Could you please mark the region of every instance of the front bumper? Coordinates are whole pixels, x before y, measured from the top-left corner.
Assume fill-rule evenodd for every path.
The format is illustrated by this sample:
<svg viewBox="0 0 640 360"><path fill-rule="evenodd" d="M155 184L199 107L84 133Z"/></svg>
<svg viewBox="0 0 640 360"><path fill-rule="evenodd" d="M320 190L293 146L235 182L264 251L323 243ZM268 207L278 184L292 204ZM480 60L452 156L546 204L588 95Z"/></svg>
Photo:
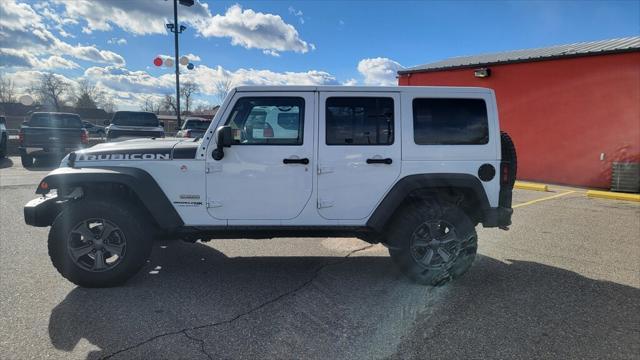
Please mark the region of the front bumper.
<svg viewBox="0 0 640 360"><path fill-rule="evenodd" d="M61 204L58 201L57 195L53 194L48 195L31 200L24 207L24 212L25 224L38 227L43 227L50 226L59 212Z"/></svg>
<svg viewBox="0 0 640 360"><path fill-rule="evenodd" d="M499 207L494 208L489 208L484 211L484 218L482 222L484 228L496 227L505 228L511 225L511 219L513 212L513 208Z"/></svg>

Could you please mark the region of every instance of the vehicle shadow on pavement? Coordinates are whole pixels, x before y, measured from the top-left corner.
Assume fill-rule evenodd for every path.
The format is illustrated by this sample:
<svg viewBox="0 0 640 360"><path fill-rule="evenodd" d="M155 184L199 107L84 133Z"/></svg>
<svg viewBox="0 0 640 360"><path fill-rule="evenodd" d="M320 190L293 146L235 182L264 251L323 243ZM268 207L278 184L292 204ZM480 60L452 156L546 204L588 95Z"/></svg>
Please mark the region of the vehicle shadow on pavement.
<svg viewBox="0 0 640 360"><path fill-rule="evenodd" d="M514 261L509 264L481 255L468 274L446 286L435 288L412 284L399 275L387 257L372 256L340 257L248 257L230 258L206 245L169 242L166 248L157 247L148 266L125 286L108 289L74 289L52 311L49 322L49 337L56 349L75 353L68 358L85 357L92 359L111 357L117 359L140 358L166 359L183 358L378 358L384 356L399 358L548 358L624 358L639 353L638 336L640 289L587 278L573 272L532 262ZM83 339L100 348L88 347Z"/></svg>
<svg viewBox="0 0 640 360"><path fill-rule="evenodd" d="M6 157L4 158L0 158L0 169L9 168L13 166L13 162L10 158Z"/></svg>

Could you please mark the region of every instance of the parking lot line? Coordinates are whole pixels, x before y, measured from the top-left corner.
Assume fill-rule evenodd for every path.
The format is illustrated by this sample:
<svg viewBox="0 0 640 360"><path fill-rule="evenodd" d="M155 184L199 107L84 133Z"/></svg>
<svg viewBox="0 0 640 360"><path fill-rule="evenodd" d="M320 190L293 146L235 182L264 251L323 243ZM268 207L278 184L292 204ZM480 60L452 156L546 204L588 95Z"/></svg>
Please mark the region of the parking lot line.
<svg viewBox="0 0 640 360"><path fill-rule="evenodd" d="M577 192L573 190L572 190L562 193L551 196L541 198L530 201L512 206L512 208L516 208L529 205L540 202L560 197L573 193Z"/></svg>

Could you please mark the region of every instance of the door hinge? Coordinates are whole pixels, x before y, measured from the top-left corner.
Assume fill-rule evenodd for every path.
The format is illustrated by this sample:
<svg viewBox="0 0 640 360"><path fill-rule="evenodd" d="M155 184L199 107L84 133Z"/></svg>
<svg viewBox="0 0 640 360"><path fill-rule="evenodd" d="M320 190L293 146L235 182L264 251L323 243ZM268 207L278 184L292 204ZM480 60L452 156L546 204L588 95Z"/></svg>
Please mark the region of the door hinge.
<svg viewBox="0 0 640 360"><path fill-rule="evenodd" d="M208 200L207 204L207 208L216 208L221 207L224 205L220 202L215 200Z"/></svg>
<svg viewBox="0 0 640 360"><path fill-rule="evenodd" d="M334 206L334 201L326 200L319 199L317 203L317 208L319 209L326 208Z"/></svg>
<svg viewBox="0 0 640 360"><path fill-rule="evenodd" d="M335 171L334 170L332 167L320 166L319 166L317 171L318 175L323 174L331 173Z"/></svg>
<svg viewBox="0 0 640 360"><path fill-rule="evenodd" d="M221 172L222 170L222 166L221 164L217 164L208 163L207 162L205 171L206 173Z"/></svg>

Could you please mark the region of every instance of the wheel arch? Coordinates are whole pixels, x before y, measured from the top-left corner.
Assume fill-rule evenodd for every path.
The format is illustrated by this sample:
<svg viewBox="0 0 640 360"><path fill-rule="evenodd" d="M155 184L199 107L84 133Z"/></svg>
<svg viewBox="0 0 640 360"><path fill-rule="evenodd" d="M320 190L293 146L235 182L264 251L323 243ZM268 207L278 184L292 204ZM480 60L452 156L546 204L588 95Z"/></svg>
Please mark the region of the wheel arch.
<svg viewBox="0 0 640 360"><path fill-rule="evenodd" d="M62 168L55 170L44 178L36 190L37 194L46 194L52 189L58 189L58 195L69 193L78 187L83 188L83 196L93 197L114 195L111 191L124 190L131 191L137 204L148 213L157 226L163 230L171 231L185 224L163 191L151 175L142 169L125 167L102 167L100 168Z"/></svg>
<svg viewBox="0 0 640 360"><path fill-rule="evenodd" d="M447 173L438 173L436 174L421 174L411 175L401 178L386 195L367 221L367 227L379 232L383 232L387 224L399 208L406 202L428 195L436 195L452 202L463 201L463 210L477 223L482 221L484 214L484 210L491 208L483 185L477 177L469 174ZM465 198L459 199L460 195Z"/></svg>

